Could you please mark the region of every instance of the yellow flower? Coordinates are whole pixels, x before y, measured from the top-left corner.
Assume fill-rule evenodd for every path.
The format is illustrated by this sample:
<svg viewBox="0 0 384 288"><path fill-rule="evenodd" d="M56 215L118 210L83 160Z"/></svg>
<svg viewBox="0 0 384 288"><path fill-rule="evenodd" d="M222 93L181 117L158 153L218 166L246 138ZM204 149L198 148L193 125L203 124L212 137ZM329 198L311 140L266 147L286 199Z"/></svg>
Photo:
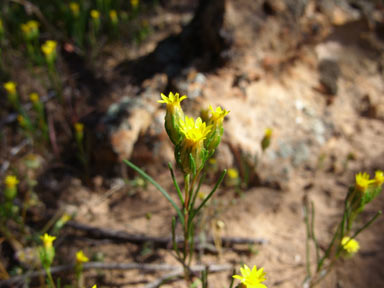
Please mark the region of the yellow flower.
<svg viewBox="0 0 384 288"><path fill-rule="evenodd" d="M55 236L51 236L46 233L42 236L40 236L40 238L43 242L43 244L45 248L49 248L53 246L52 245L53 241L57 238Z"/></svg>
<svg viewBox="0 0 384 288"><path fill-rule="evenodd" d="M139 0L130 0L131 6L134 8L138 7L139 3Z"/></svg>
<svg viewBox="0 0 384 288"><path fill-rule="evenodd" d="M200 117L198 117L195 122L195 120L191 117L186 116L184 121L180 119L180 130L184 135L187 142L190 146L194 146L196 145L205 139L212 128L212 124L207 126L205 122L204 123Z"/></svg>
<svg viewBox="0 0 384 288"><path fill-rule="evenodd" d="M4 88L7 92L9 94L16 94L16 85L15 83L10 81L10 82L3 83L5 84L3 86Z"/></svg>
<svg viewBox="0 0 384 288"><path fill-rule="evenodd" d="M212 115L211 116L210 121L217 126L219 126L222 124L224 117L230 112L224 109L223 111L221 107L217 107L215 111L211 105L209 107L211 111Z"/></svg>
<svg viewBox="0 0 384 288"><path fill-rule="evenodd" d="M228 168L227 174L228 172L228 177L232 179L237 179L239 176L237 169L231 168L229 170Z"/></svg>
<svg viewBox="0 0 384 288"><path fill-rule="evenodd" d="M42 52L47 56L49 56L54 55L54 54L56 51L57 42L53 40L47 40L41 47Z"/></svg>
<svg viewBox="0 0 384 288"><path fill-rule="evenodd" d="M80 7L78 3L74 2L70 2L69 5L69 7L73 15L77 17L79 15Z"/></svg>
<svg viewBox="0 0 384 288"><path fill-rule="evenodd" d="M158 100L158 103L165 103L167 106L167 111L171 113L176 109L174 108L179 108L181 107L180 104L183 100L187 98L185 95L181 97L180 98L179 93L172 94L174 93L170 92L168 97L161 93L161 98L164 100Z"/></svg>
<svg viewBox="0 0 384 288"><path fill-rule="evenodd" d="M84 124L79 122L77 122L74 124L74 128L77 133L83 133L84 129Z"/></svg>
<svg viewBox="0 0 384 288"><path fill-rule="evenodd" d="M24 116L20 115L18 115L17 118L17 120L19 124L22 128L25 128L27 126L27 122Z"/></svg>
<svg viewBox="0 0 384 288"><path fill-rule="evenodd" d="M359 249L360 247L359 242L354 239L349 238L351 237L344 236L341 242L343 248L348 254L352 254L356 253Z"/></svg>
<svg viewBox="0 0 384 288"><path fill-rule="evenodd" d="M272 135L272 129L271 128L267 128L265 131L265 137L266 137L270 138Z"/></svg>
<svg viewBox="0 0 384 288"><path fill-rule="evenodd" d="M93 288L97 288L97 285L96 284L91 287Z"/></svg>
<svg viewBox="0 0 384 288"><path fill-rule="evenodd" d="M375 180L370 180L370 177L368 173L358 173L355 177L356 185L356 189L361 192L365 192L369 185L375 182Z"/></svg>
<svg viewBox="0 0 384 288"><path fill-rule="evenodd" d="M31 102L35 104L39 102L39 95L36 93L34 92L29 95L30 97Z"/></svg>
<svg viewBox="0 0 384 288"><path fill-rule="evenodd" d="M112 23L117 23L118 21L118 16L116 10L113 10L109 11L109 16Z"/></svg>
<svg viewBox="0 0 384 288"><path fill-rule="evenodd" d="M7 177L6 175L5 181L4 181L7 188L12 189L16 187L16 186L19 182L19 181L16 176L12 175L8 175Z"/></svg>
<svg viewBox="0 0 384 288"><path fill-rule="evenodd" d="M174 145L178 145L182 139L182 135L180 129L180 120L184 119L184 113L180 105L181 101L182 101L188 97L184 96L180 97L178 93L172 94L174 93L170 92L168 97L161 93L162 100L158 100L159 103L166 103L165 128L170 139Z"/></svg>
<svg viewBox="0 0 384 288"><path fill-rule="evenodd" d="M25 37L30 38L34 38L38 36L38 30L39 24L38 22L34 20L31 20L23 24L21 24L21 29L25 36Z"/></svg>
<svg viewBox="0 0 384 288"><path fill-rule="evenodd" d="M267 273L263 272L263 267L258 270L256 266L253 266L252 270L246 265L243 266L245 267L241 268L240 267L241 276L239 275L233 275L233 278L238 279L240 280L243 285L247 288L266 288L268 287L260 282L262 282L266 280L265 276L266 274Z"/></svg>
<svg viewBox="0 0 384 288"><path fill-rule="evenodd" d="M375 176L374 180L376 185L381 187L384 182L384 172L380 170L379 170L375 172Z"/></svg>
<svg viewBox="0 0 384 288"><path fill-rule="evenodd" d="M90 14L92 18L96 20L100 18L100 14L99 11L92 9L94 10L91 10Z"/></svg>
<svg viewBox="0 0 384 288"><path fill-rule="evenodd" d="M82 250L81 250L77 252L76 255L76 262L79 264L89 262L89 258L84 254Z"/></svg>

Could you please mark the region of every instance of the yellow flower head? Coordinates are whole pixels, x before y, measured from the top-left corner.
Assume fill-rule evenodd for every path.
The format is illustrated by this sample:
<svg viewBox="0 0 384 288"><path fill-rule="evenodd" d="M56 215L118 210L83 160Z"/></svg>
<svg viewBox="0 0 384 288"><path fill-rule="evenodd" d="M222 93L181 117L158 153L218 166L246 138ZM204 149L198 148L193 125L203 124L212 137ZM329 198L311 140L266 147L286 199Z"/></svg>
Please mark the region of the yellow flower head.
<svg viewBox="0 0 384 288"><path fill-rule="evenodd" d="M26 23L22 24L21 25L21 29L25 36L29 38L33 38L37 36L38 34L38 30L39 24L38 22L34 20L31 20Z"/></svg>
<svg viewBox="0 0 384 288"><path fill-rule="evenodd" d="M381 187L384 182L384 172L380 170L379 170L375 172L375 176L374 180L376 185Z"/></svg>
<svg viewBox="0 0 384 288"><path fill-rule="evenodd" d="M15 83L10 81L10 82L3 83L5 84L3 86L4 88L7 92L9 94L16 94L16 85Z"/></svg>
<svg viewBox="0 0 384 288"><path fill-rule="evenodd" d="M25 127L27 126L27 122L24 116L23 116L19 114L17 117L17 120L20 126L24 128Z"/></svg>
<svg viewBox="0 0 384 288"><path fill-rule="evenodd" d="M265 131L265 137L270 138L271 138L272 134L272 129L271 128L267 128Z"/></svg>
<svg viewBox="0 0 384 288"><path fill-rule="evenodd" d="M200 117L198 117L195 122L195 120L191 117L185 116L185 120L180 120L180 130L184 135L185 139L193 145L198 143L205 139L211 130L212 126L211 125L207 126L205 122L204 123Z"/></svg>
<svg viewBox="0 0 384 288"><path fill-rule="evenodd" d="M183 100L187 98L185 95L181 97L180 98L179 93L172 94L174 93L170 92L168 97L161 93L161 98L164 100L159 100L156 102L161 103L165 103L167 106L167 110L172 113L172 112L176 107L179 108L180 108L180 104Z"/></svg>
<svg viewBox="0 0 384 288"><path fill-rule="evenodd" d="M51 56L52 55L56 52L57 42L53 40L47 40L41 47L42 52L47 56Z"/></svg>
<svg viewBox="0 0 384 288"><path fill-rule="evenodd" d="M77 252L76 255L76 262L79 264L89 262L89 258L84 254L82 250L81 250Z"/></svg>
<svg viewBox="0 0 384 288"><path fill-rule="evenodd" d="M111 22L116 23L118 22L118 16L116 10L110 10L109 13L109 15Z"/></svg>
<svg viewBox="0 0 384 288"><path fill-rule="evenodd" d="M134 8L138 7L139 3L139 0L130 0L131 6Z"/></svg>
<svg viewBox="0 0 384 288"><path fill-rule="evenodd" d="M356 189L362 192L365 192L369 185L375 182L375 180L370 180L370 177L368 173L359 173L355 176L356 188Z"/></svg>
<svg viewBox="0 0 384 288"><path fill-rule="evenodd" d="M78 16L79 15L80 7L78 3L74 2L70 2L69 5L69 7L71 11L74 16Z"/></svg>
<svg viewBox="0 0 384 288"><path fill-rule="evenodd" d="M359 249L360 247L359 242L354 239L349 238L351 237L344 236L341 242L343 248L348 254L352 254L356 253Z"/></svg>
<svg viewBox="0 0 384 288"><path fill-rule="evenodd" d="M19 182L19 181L16 176L12 175L8 175L7 177L6 175L5 181L4 181L7 188L8 188L12 189L16 187L16 186Z"/></svg>
<svg viewBox="0 0 384 288"><path fill-rule="evenodd" d="M91 10L90 14L92 18L96 20L100 18L100 14L99 11L92 9L94 10Z"/></svg>
<svg viewBox="0 0 384 288"><path fill-rule="evenodd" d="M267 273L263 272L263 267L258 270L256 266L253 266L252 270L246 265L243 266L245 267L241 268L240 267L241 276L239 275L233 275L232 277L236 279L239 279L243 285L247 288L266 288L268 287L260 282L262 282L266 280L265 276L266 274Z"/></svg>
<svg viewBox="0 0 384 288"><path fill-rule="evenodd" d="M224 109L223 111L221 107L217 107L215 111L211 105L209 107L211 111L212 115L210 119L214 125L220 126L222 124L224 117L230 112Z"/></svg>
<svg viewBox="0 0 384 288"><path fill-rule="evenodd" d="M34 92L29 95L31 102L35 104L39 102L39 95L36 93Z"/></svg>
<svg viewBox="0 0 384 288"><path fill-rule="evenodd" d="M40 238L43 242L43 244L45 248L49 248L53 246L52 245L53 241L57 238L55 236L51 236L46 233L42 236L40 236Z"/></svg>
<svg viewBox="0 0 384 288"><path fill-rule="evenodd" d="M237 169L231 168L229 170L228 168L227 174L228 172L228 177L232 179L237 179L239 176Z"/></svg>
<svg viewBox="0 0 384 288"><path fill-rule="evenodd" d="M77 122L74 124L74 128L77 133L83 133L84 129L84 124L79 122Z"/></svg>
<svg viewBox="0 0 384 288"><path fill-rule="evenodd" d="M97 288L97 285L96 284L91 287L93 288Z"/></svg>

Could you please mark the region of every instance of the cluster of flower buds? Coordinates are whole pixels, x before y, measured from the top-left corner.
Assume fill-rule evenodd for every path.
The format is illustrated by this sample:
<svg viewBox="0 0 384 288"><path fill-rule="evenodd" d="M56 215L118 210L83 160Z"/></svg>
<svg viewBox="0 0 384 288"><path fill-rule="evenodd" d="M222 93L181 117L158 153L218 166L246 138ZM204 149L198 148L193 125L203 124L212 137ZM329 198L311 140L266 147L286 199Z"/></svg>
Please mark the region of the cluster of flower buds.
<svg viewBox="0 0 384 288"><path fill-rule="evenodd" d="M21 29L23 33L24 38L28 41L33 41L39 38L39 24L38 22L34 20L31 20L23 24L21 24Z"/></svg>
<svg viewBox="0 0 384 288"><path fill-rule="evenodd" d="M157 101L166 105L165 128L170 139L175 146L175 156L177 164L184 174L191 174L196 175L204 166L206 162L214 153L221 140L223 133L223 119L229 112L218 107L214 110L210 105L210 114L207 118L206 122L199 117L194 119L185 115L179 103L188 97L184 96L180 97L178 93L173 94L171 91L168 97L161 93L162 100Z"/></svg>
<svg viewBox="0 0 384 288"><path fill-rule="evenodd" d="M57 55L56 49L57 45L57 42L52 40L47 40L41 47L41 49L45 56L46 60L46 61L49 65L53 65L54 61L55 62Z"/></svg>

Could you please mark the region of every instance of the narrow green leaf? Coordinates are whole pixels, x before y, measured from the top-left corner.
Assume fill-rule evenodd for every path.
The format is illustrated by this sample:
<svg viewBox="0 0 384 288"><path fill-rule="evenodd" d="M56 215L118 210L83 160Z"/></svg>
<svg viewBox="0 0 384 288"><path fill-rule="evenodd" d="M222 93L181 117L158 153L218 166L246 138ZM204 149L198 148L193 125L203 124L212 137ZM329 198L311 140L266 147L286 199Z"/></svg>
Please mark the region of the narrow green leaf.
<svg viewBox="0 0 384 288"><path fill-rule="evenodd" d="M156 181L140 168L138 167L128 160L123 160L123 162L133 169L138 173L145 179L151 183L162 193L165 198L169 201L176 211L179 217L181 223L184 225L184 218L182 212L170 196Z"/></svg>

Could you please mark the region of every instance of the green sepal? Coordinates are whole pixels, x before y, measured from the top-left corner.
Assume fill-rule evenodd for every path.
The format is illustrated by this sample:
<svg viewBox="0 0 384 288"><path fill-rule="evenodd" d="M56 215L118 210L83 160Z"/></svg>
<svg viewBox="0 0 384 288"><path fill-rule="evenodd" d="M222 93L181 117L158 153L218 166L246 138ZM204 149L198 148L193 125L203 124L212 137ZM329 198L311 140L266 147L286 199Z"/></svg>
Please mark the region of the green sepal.
<svg viewBox="0 0 384 288"><path fill-rule="evenodd" d="M196 174L196 163L194 157L193 158L192 153L189 153L189 161L191 172L192 170L193 178Z"/></svg>

